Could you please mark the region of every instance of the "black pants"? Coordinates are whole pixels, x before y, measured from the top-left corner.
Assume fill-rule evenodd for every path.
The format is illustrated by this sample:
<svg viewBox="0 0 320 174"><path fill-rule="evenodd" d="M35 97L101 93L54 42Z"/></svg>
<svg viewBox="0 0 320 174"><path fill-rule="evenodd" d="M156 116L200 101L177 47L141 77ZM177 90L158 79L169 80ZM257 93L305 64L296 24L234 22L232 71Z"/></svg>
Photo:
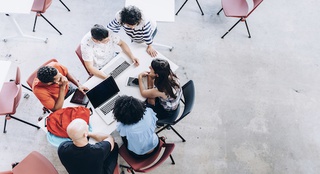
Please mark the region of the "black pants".
<svg viewBox="0 0 320 174"><path fill-rule="evenodd" d="M104 174L113 174L115 167L119 167L117 165L118 157L118 153L119 149L117 144L116 142L112 151L111 151L109 155L104 162L103 166L103 170Z"/></svg>
<svg viewBox="0 0 320 174"><path fill-rule="evenodd" d="M133 152L128 149L128 142L126 138L127 137L121 137L125 146L126 147L128 152L133 158L138 159L145 159L153 155L157 152L159 148L160 142L158 142L158 144L153 150L153 151L147 154L141 155L139 155Z"/></svg>

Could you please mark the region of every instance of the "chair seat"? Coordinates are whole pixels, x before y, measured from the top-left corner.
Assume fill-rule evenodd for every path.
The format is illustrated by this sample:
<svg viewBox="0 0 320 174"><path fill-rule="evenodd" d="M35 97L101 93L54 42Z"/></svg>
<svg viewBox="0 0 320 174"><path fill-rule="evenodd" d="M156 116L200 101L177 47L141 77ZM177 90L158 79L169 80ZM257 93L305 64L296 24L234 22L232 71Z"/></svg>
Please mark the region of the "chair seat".
<svg viewBox="0 0 320 174"><path fill-rule="evenodd" d="M163 119L159 119L157 122L158 125L165 124L169 124L174 125L174 123L178 116L180 112L180 106L178 106L178 107L174 112L173 116L168 117L170 118Z"/></svg>
<svg viewBox="0 0 320 174"><path fill-rule="evenodd" d="M225 16L230 17L236 17L240 18L242 17L246 17L248 13L248 8L249 8L246 0L235 0L237 1L231 0L222 0L222 7L225 14Z"/></svg>
<svg viewBox="0 0 320 174"><path fill-rule="evenodd" d="M17 87L15 82L13 81L11 82L5 82L3 85L2 89L0 93L0 115L13 114L14 108L14 98L11 96L15 96L18 91L18 87Z"/></svg>

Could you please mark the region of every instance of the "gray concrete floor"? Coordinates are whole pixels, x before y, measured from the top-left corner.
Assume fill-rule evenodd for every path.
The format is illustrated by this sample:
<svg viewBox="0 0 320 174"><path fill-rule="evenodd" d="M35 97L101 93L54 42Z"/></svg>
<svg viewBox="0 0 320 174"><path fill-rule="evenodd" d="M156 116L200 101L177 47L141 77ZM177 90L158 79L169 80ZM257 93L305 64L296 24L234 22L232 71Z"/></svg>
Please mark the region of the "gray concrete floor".
<svg viewBox="0 0 320 174"><path fill-rule="evenodd" d="M320 24L318 20L320 1L313 0L307 1L292 0L288 1L264 1L248 19L252 38L248 39L244 23L241 23L223 39L219 38L237 21L233 18L226 18L223 13L216 15L220 8L220 0L199 0L205 14L201 15L196 2L191 0L185 6L172 23L158 23L159 31L155 40L160 43L171 44L176 48L171 52L161 47L157 50L181 66L176 72L183 84L190 79L194 80L196 88L196 101L193 112L175 128L188 140L183 143L172 131L166 131L161 134L168 137L168 141L177 144L173 154L177 165L171 165L169 160L150 173L215 173L219 174L238 173L268 174L273 173L320 173L320 140L319 136L320 90L320 67L319 34ZM124 0L114 1L99 0L95 1L83 0L74 1L63 0L72 9L69 13L58 1L55 1L44 15L63 33L62 37L41 18L39 18L35 34L32 30L34 14L26 15L16 15L16 19L25 33L39 37L48 37L48 44L36 40L22 39L10 40L6 43L0 41L0 60L10 60L13 64L8 79L13 78L15 66L20 66L22 73L22 83L26 80L30 73L46 60L56 58L68 67L81 82L86 81L87 75L74 52L82 37L94 23L105 24L114 17L115 12L124 6ZM0 133L0 171L10 169L11 162L20 160L33 150L37 150L48 158L61 174L66 173L57 156L56 149L46 141L45 133L14 120L9 120L6 134ZM32 93L22 90L31 97L22 100L15 115L34 123L41 114L41 105ZM13 33L11 24L5 15L0 15L0 37ZM176 0L176 11L182 4L184 0ZM128 41L122 32L123 40ZM3 128L3 121L0 121L0 127Z"/></svg>

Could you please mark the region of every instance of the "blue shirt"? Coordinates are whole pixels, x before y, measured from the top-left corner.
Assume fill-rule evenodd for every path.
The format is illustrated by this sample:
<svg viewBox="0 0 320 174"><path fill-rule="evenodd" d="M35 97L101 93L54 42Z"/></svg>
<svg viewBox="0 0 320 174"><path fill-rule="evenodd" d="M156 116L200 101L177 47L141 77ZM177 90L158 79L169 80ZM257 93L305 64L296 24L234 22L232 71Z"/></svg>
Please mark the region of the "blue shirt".
<svg viewBox="0 0 320 174"><path fill-rule="evenodd" d="M121 134L119 135L123 137L125 136L127 138L128 142L128 149L133 152L139 155L143 155L155 148L158 144L158 137L155 132L156 124L157 119L156 114L151 108L146 108L146 110L143 116L143 117L138 123L130 125L125 125L120 122L117 122L117 131Z"/></svg>

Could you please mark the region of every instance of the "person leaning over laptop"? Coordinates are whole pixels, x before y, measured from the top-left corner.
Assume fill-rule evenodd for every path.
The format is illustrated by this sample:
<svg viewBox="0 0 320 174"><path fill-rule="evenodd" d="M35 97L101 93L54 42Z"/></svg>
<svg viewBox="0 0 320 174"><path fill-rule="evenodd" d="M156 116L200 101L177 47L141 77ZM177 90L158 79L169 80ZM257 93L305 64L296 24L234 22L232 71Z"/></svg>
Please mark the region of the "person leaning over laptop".
<svg viewBox="0 0 320 174"><path fill-rule="evenodd" d="M32 88L33 92L40 101L44 107L52 111L55 111L63 107L64 99L71 95L75 91L77 86L79 90L83 92L89 88L81 85L72 74L69 73L67 68L61 64L57 62L52 62L47 65L38 69L37 76L33 82Z"/></svg>
<svg viewBox="0 0 320 174"><path fill-rule="evenodd" d="M159 139L155 132L157 118L155 112L150 108L146 108L145 104L132 96L123 95L116 100L113 112L114 116L117 121L117 130L122 138L124 144L127 148L129 153L135 158L147 158L152 155L158 150L159 146Z"/></svg>
<svg viewBox="0 0 320 174"><path fill-rule="evenodd" d="M115 49L116 45L120 46L123 52L131 59L133 63L137 66L139 65L139 60L132 53L130 49L127 44L111 31L110 31L103 26L96 23L87 34L82 38L81 42L81 46L82 58L86 67L91 74L104 79L110 76L105 74L101 71L99 71L102 67L108 63L111 59L115 57Z"/></svg>
<svg viewBox="0 0 320 174"><path fill-rule="evenodd" d="M103 133L99 133L89 132L87 123L82 119L77 118L70 123L67 128L67 133L72 141L66 141L61 143L58 148L58 155L61 162L68 172L70 174L112 174L114 170L117 166L118 152L118 146L111 135ZM88 137L92 138L98 142L94 144L90 144L88 141Z"/></svg>

